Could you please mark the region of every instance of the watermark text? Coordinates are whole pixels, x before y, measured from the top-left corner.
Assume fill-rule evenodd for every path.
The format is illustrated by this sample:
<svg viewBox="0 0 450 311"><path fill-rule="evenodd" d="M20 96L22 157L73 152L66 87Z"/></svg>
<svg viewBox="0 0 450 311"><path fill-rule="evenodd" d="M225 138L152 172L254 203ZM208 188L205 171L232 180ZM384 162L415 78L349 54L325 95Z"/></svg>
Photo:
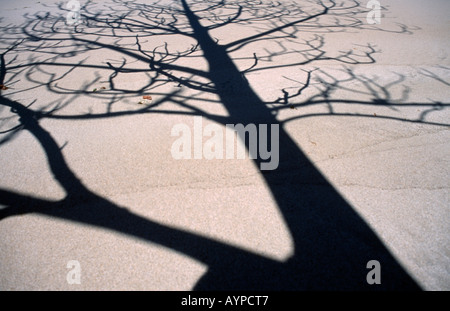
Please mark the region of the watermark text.
<svg viewBox="0 0 450 311"><path fill-rule="evenodd" d="M247 148L249 159L260 159L260 170L273 170L277 168L279 164L279 124L271 124L269 129L269 124L260 124L257 126L254 124L227 124L225 130L225 135L223 128L216 124L209 124L203 127L202 116L195 116L194 121L193 128L183 123L177 124L172 127L171 136L178 137L173 143L171 147L171 153L174 159L246 159ZM209 137L204 143L203 140L205 137ZM268 140L269 132L270 128L270 141ZM239 139L236 141L236 134Z"/></svg>

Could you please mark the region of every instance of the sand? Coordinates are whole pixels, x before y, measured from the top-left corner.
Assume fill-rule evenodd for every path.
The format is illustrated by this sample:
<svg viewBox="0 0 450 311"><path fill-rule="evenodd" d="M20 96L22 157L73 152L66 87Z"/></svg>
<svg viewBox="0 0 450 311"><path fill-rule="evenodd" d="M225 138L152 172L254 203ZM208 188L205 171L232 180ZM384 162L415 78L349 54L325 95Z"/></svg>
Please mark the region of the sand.
<svg viewBox="0 0 450 311"><path fill-rule="evenodd" d="M189 71L180 73L175 67L165 71L192 83L181 87L180 81L150 72L148 63L122 51L126 49L149 59L149 55L170 65L202 71L209 69L201 48L195 49L196 39L185 35L164 33L170 30L170 14L151 35L142 30L131 32L116 22L89 29L83 16L75 38L98 41L101 45L72 39L73 27L64 24L67 13L53 1L20 0L2 3L0 44L3 52L20 38L28 38L5 54L6 74L0 109L0 212L0 290L193 290L212 267L200 254L220 250L247 254L275 263L285 263L296 253L294 237L272 190L251 159L174 159L171 149L176 137L170 134L175 125L183 124L193 131L195 114L203 112L203 127L221 122L229 114L218 96L195 88L212 88L205 78L194 78ZM423 290L450 290L449 122L450 42L449 2L444 0L399 2L391 0L379 0L383 8L379 25L368 25L365 11L352 16L349 12L366 8L366 1L338 18L342 24L360 21L355 27L334 24L334 18L320 20L321 28L312 20L308 27L294 26L268 34L265 40L256 40L228 53L245 76L254 92L277 113L276 118L307 158L387 249L406 274ZM256 12L256 5L250 9L259 18L251 23L227 23L227 17L223 17L224 26L210 30L210 35L224 46L242 38L248 38L296 19L292 12L279 21L260 17L276 7ZM25 117L8 105L27 107L26 111L43 112L56 111L39 119L39 125L51 138L44 147L32 130L12 131ZM129 12L128 22L144 20L137 10L127 10L113 1L91 2L85 15L99 14L98 19L110 18ZM311 15L321 6L307 1L297 0L290 9L301 7ZM214 17L209 9L199 13L203 27L217 22L222 16ZM47 211L48 206L66 197L69 188L82 198L67 201ZM300 94L283 103L283 90L294 96L308 79L308 71L312 81ZM67 265L72 259L79 263L79 282L72 283L73 267ZM368 289L365 278L368 269L364 265L353 268L362 273L361 289ZM147 53L140 55L136 45L136 33ZM64 185L61 180L73 181L69 172L82 184ZM151 103L138 104L143 95L152 95ZM385 275L382 262L381 279L384 286L389 281L389 275ZM245 20L249 3L239 1L244 8L241 18ZM132 71L112 75L122 65ZM224 15L237 10L231 5L220 12ZM158 4L167 8L176 1L168 0ZM321 59L305 62L307 57L317 57L322 52ZM89 209L88 215L78 214L77 209ZM187 1L195 9L207 6ZM38 25L38 16L44 18L46 12L52 13ZM292 5L291 1L280 1L281 6ZM30 40L33 34L44 41ZM190 32L185 22L181 31ZM52 17L60 17L59 22L53 23ZM180 23L187 19L179 14Z"/></svg>

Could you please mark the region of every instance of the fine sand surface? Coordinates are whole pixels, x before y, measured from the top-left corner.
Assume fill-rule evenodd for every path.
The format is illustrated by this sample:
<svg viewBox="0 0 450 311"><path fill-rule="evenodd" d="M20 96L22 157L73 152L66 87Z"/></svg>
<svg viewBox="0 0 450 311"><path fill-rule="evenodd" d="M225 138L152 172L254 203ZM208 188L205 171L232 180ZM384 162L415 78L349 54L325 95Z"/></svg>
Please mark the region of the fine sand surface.
<svg viewBox="0 0 450 311"><path fill-rule="evenodd" d="M225 23L220 27L210 29L209 36L222 47L246 38L227 53L264 105L303 154L302 161L293 151L290 165L279 163L283 173L261 171L251 159L175 159L170 150L177 137L170 135L176 125L185 124L195 141L196 116L202 116L200 131L210 126L225 134L225 125L233 112L219 95L228 94L232 106L235 89L214 93L216 85L195 73L214 69L194 37L176 32L192 33L192 23L177 0L159 1L157 10L150 10L152 1L135 1L136 10L129 10L115 0L94 1L87 6L79 26L65 25L67 1L41 0L2 1L0 45L4 63L0 77L6 89L1 91L0 127L0 290L180 290L230 288L259 289L251 279L274 278L265 289L366 289L410 289L413 283L423 290L450 290L450 204L449 200L450 124L450 21L448 0L379 0L382 6L379 26L367 24L367 0L358 1L360 7L346 8L354 1L337 1L330 14L283 28L283 26L324 9L314 1L279 1L279 5L267 6L268 1L236 1L243 7L240 16L233 0L225 7L200 10L219 1L187 1L203 27ZM381 285L367 285L367 260L378 260L381 265ZM75 271L68 263L73 260L79 262L80 284L70 284ZM324 181L302 177L302 170L320 172ZM154 34L128 24L141 25L146 19ZM159 75L149 68L150 57L158 62ZM138 104L144 94L152 96L151 103ZM335 262L336 271L320 267ZM226 84L228 70L219 69ZM277 27L262 40L258 35ZM136 34L144 52L140 54L136 41ZM87 26L86 16L97 18ZM172 16L158 7L171 8ZM205 135L199 145L204 146L209 137ZM277 179L263 174L279 174ZM296 17L298 7L305 11Z"/></svg>

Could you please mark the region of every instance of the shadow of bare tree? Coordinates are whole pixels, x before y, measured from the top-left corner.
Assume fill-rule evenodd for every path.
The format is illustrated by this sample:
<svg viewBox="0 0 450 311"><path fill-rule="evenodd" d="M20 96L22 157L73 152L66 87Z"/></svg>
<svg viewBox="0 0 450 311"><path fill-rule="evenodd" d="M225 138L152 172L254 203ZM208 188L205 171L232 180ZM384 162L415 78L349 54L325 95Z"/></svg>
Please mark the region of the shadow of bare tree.
<svg viewBox="0 0 450 311"><path fill-rule="evenodd" d="M0 203L7 207L0 210L1 219L28 213L35 213L105 228L171 248L206 264L209 270L195 285L195 290L420 290L419 286L405 271L366 223L316 168L285 129L287 122L316 115L300 115L280 122L276 115L284 109L328 103L370 105L392 107L409 105L390 98L389 86L372 86L370 80L355 74L351 68L344 69L347 78L336 78L321 69L305 70L306 78L301 87L290 93L284 88L272 102L263 101L246 78L247 74L285 67L298 67L323 61L333 61L351 66L375 63L376 47L367 44L358 54L352 50L329 56L325 47L325 37L319 34L369 28L360 20L367 11L359 1L331 1L271 2L257 0L235 1L182 1L157 1L152 4L142 4L137 1L115 1L98 4L88 0L82 7L80 24L73 27L64 26L65 18L42 13L27 17L27 22L19 26L3 26L1 42L8 46L1 55L1 84L13 86L20 76L24 76L37 87L44 87L55 94L101 98L107 101L105 111L85 114L68 114L63 111L70 105L70 100L36 109L12 99L4 94L0 95L0 105L9 108L17 120L16 124L3 131L0 146L12 140L20 131L28 131L43 148L52 175L66 193L65 198L56 202L0 188ZM294 243L294 253L288 261L280 262L201 235L170 227L140 216L91 191L70 168L54 138L40 123L43 119L78 120L110 118L144 114L178 114L204 117L220 124L279 124L279 165L276 170L259 172L268 186L288 227ZM100 92L92 92L92 84L86 84L83 90L60 85L70 72L80 69L101 69L110 72L107 90ZM191 101L193 97L177 91L157 93L160 88L173 83L200 95L213 94L228 113L226 117L209 113ZM366 94L374 97L370 102L332 98L334 90L345 87L346 81L358 81L366 86ZM126 111L113 111L114 104L129 97L149 93L162 96L149 105ZM250 34L223 44L211 34L224 27L248 27ZM147 74L148 80L137 91L116 86L117 77L132 73ZM366 263L376 258L383 267L383 282L375 288L366 283ZM96 51L108 50L123 58L94 64L88 63L89 56L78 62L70 62L71 57L80 57ZM262 40L280 47L277 51L255 52L245 59L236 55ZM322 78L320 93L305 99L304 93L310 88L313 74ZM171 35L187 41L191 45L185 50L171 49ZM202 59L206 65L202 68L189 67L181 62L190 59ZM418 119L386 118L398 121L427 123L426 114L421 114ZM26 61L14 57L7 61L6 55L26 52L32 52ZM153 109L168 102L175 103L184 110ZM398 30L373 29L377 31L390 31L402 34L410 32L408 27L400 24ZM271 60L296 55L295 61L281 64ZM162 45L148 50L147 40L161 39ZM242 59L251 64L244 71L235 64ZM52 67L68 69L61 75L50 73ZM408 103L413 106L432 107L431 103ZM305 40L298 38L311 31L314 35ZM258 167L265 161L258 157L253 163ZM326 115L343 115L330 110ZM358 117L384 117L358 114ZM63 13L66 9L62 2L59 7ZM439 107L446 108L449 104L441 102ZM394 84L403 82L401 76ZM145 65L133 67L136 62ZM449 126L435 122L439 126Z"/></svg>

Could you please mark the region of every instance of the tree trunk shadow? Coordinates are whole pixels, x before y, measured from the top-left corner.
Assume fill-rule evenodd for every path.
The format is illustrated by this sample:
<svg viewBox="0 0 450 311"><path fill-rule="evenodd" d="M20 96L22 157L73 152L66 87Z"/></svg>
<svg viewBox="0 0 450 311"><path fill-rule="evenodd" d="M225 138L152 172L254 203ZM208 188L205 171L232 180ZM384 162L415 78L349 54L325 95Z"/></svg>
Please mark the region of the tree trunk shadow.
<svg viewBox="0 0 450 311"><path fill-rule="evenodd" d="M197 284L196 289L252 289L315 290L322 289L335 290L368 289L370 285L366 282L367 264L370 260L379 260L383 269L383 283L370 289L392 289L405 290L418 289L417 285L396 261L376 235L309 160L281 125L279 133L279 167L272 171L260 171L278 205L294 241L294 255L286 263L281 263L259 259L250 260L245 256L227 256L216 266L210 267L208 272ZM236 124L280 124L242 76L223 47L215 43L184 0L182 1L187 17L210 68L209 75L224 106L228 110L230 117L227 123ZM262 160L258 157L254 164L260 167ZM248 151L250 146L248 139L245 143Z"/></svg>

